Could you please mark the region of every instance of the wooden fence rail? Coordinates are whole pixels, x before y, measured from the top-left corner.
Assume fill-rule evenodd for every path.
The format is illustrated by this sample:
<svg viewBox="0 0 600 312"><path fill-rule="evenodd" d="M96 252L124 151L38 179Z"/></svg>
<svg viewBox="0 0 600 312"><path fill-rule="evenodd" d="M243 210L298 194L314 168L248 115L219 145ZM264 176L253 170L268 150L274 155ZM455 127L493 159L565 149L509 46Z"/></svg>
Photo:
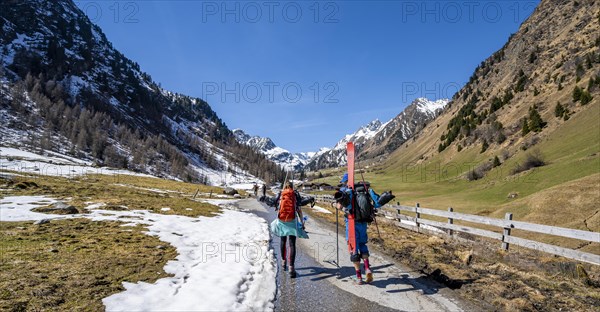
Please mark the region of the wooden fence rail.
<svg viewBox="0 0 600 312"><path fill-rule="evenodd" d="M436 229L436 233L452 235L458 231L501 241L501 249L508 250L511 244L560 256L597 265L600 265L600 255L593 254L526 239L511 235L511 230L520 230L551 235L596 243L600 243L600 233L531 223L520 221L512 220L512 214L507 213L504 219L500 219L454 212L452 208L448 208L448 211L422 208L418 203L414 206L394 205L386 205L380 212L390 219L395 220L396 225L418 232L425 227ZM496 227L503 231L501 233L469 226L454 224L456 220ZM334 203L334 198L330 195L316 195L317 202ZM426 215L447 218L447 223L423 218L422 215ZM401 213L408 212L415 215L414 217Z"/></svg>

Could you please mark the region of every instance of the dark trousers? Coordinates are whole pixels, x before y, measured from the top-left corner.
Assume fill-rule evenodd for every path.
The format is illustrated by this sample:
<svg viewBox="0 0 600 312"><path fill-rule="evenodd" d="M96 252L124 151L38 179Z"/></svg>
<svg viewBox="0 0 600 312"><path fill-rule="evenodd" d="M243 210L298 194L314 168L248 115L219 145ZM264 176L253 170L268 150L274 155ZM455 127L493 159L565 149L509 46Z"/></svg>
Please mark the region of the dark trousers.
<svg viewBox="0 0 600 312"><path fill-rule="evenodd" d="M286 261L287 250L286 249L286 243L289 237L289 264L290 266L294 266L296 251L296 236L283 236L281 239L280 250L283 261Z"/></svg>

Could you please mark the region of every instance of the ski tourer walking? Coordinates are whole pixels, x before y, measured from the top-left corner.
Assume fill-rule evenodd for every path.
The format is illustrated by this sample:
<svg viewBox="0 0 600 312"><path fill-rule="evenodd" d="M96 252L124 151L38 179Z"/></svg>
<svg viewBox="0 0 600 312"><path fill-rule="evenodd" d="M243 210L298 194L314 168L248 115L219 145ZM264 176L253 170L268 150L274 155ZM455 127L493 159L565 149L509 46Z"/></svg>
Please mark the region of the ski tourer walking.
<svg viewBox="0 0 600 312"><path fill-rule="evenodd" d="M369 183L365 181L354 183L354 145L350 141L348 144L348 172L342 177L339 191L335 193L336 208L344 212L346 229L346 239L349 249L351 262L353 263L357 275L353 278L357 284L363 284L362 274L360 266L361 258L363 261L366 278L366 282L369 283L373 281L373 273L370 266L369 260L368 237L367 232L368 224L375 220L375 211L394 198L391 191L383 193L382 196L377 195L370 187Z"/></svg>
<svg viewBox="0 0 600 312"><path fill-rule="evenodd" d="M294 268L296 252L296 237L309 238L304 228L304 221L301 207L314 202L314 198L310 197L303 198L297 191L295 191L291 182L287 182L283 190L274 198L263 198L270 206L274 206L278 212L278 217L272 222L270 226L272 234L281 238L280 252L282 260L282 267L284 271L288 270L288 262L289 264L289 273L290 277L295 278L297 274ZM289 246L289 253L287 247Z"/></svg>

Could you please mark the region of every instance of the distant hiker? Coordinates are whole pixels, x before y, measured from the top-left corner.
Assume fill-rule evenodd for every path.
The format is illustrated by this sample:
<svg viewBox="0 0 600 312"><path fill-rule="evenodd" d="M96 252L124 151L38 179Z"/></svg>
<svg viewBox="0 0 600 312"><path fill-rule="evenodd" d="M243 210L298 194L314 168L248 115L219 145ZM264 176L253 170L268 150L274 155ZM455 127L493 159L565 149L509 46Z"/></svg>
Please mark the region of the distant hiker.
<svg viewBox="0 0 600 312"><path fill-rule="evenodd" d="M285 260L289 259L289 271L290 277L295 278L297 274L294 267L296 252L296 237L309 238L304 229L304 218L300 207L314 201L314 198L303 198L298 192L294 190L292 182L287 182L281 192L274 198L267 198L265 201L272 204L278 212L278 217L272 222L270 226L272 234L281 238L280 252L282 260L282 267L285 272L288 268L288 262ZM285 245L289 239L289 255Z"/></svg>
<svg viewBox="0 0 600 312"><path fill-rule="evenodd" d="M346 229L346 241L349 241L348 215L353 215L355 220L354 223L354 232L356 243L354 250L350 250L350 258L355 268L356 274L355 280L358 284L362 284L363 282L360 266L360 260L363 259L366 278L366 282L369 283L373 281L373 274L369 262L369 250L367 246L368 239L367 230L368 224L374 220L375 211L395 197L389 192L382 194L381 199L370 187L369 183L364 181L356 183L353 191L347 186L348 180L348 175L347 173L342 177L339 191L335 193L336 204L336 208L344 212ZM353 200L354 202L354 211L353 208Z"/></svg>
<svg viewBox="0 0 600 312"><path fill-rule="evenodd" d="M262 195L263 197L266 196L266 186L263 182L262 187Z"/></svg>
<svg viewBox="0 0 600 312"><path fill-rule="evenodd" d="M257 184L255 183L253 187L253 192L255 197L257 197L258 189L259 188Z"/></svg>

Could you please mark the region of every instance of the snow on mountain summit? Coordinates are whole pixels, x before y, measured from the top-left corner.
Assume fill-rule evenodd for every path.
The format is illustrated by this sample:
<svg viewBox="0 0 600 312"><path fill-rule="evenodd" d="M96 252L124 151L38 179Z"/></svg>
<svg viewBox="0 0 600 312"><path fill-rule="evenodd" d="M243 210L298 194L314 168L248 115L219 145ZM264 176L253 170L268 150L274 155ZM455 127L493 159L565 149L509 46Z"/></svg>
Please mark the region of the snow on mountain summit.
<svg viewBox="0 0 600 312"><path fill-rule="evenodd" d="M446 98L434 101L424 98L417 98L410 104L398 115L386 123L382 123L377 119L359 128L356 132L347 135L337 143L333 149L321 153L314 156L306 166L311 170L317 170L323 168L342 166L346 164L346 143L352 140L361 151L358 157L367 158L371 158L390 153L410 138L422 128L424 124L434 119L449 102Z"/></svg>
<svg viewBox="0 0 600 312"><path fill-rule="evenodd" d="M432 101L426 98L418 98L412 103L416 103L417 109L424 113L437 114L437 112L445 107L451 101L448 99L441 99L434 101Z"/></svg>
<svg viewBox="0 0 600 312"><path fill-rule="evenodd" d="M383 124L377 118L368 124L361 127L355 132L351 134L347 134L343 139L339 141L333 149L336 150L344 150L345 152L346 147L346 143L351 141L357 143L361 143L375 136L382 128Z"/></svg>
<svg viewBox="0 0 600 312"><path fill-rule="evenodd" d="M307 162L312 158L313 153L292 153L287 150L277 146L269 137L252 136L246 133L241 129L236 129L232 131L237 141L243 144L253 147L268 158L277 164L285 168L297 170L302 169Z"/></svg>

